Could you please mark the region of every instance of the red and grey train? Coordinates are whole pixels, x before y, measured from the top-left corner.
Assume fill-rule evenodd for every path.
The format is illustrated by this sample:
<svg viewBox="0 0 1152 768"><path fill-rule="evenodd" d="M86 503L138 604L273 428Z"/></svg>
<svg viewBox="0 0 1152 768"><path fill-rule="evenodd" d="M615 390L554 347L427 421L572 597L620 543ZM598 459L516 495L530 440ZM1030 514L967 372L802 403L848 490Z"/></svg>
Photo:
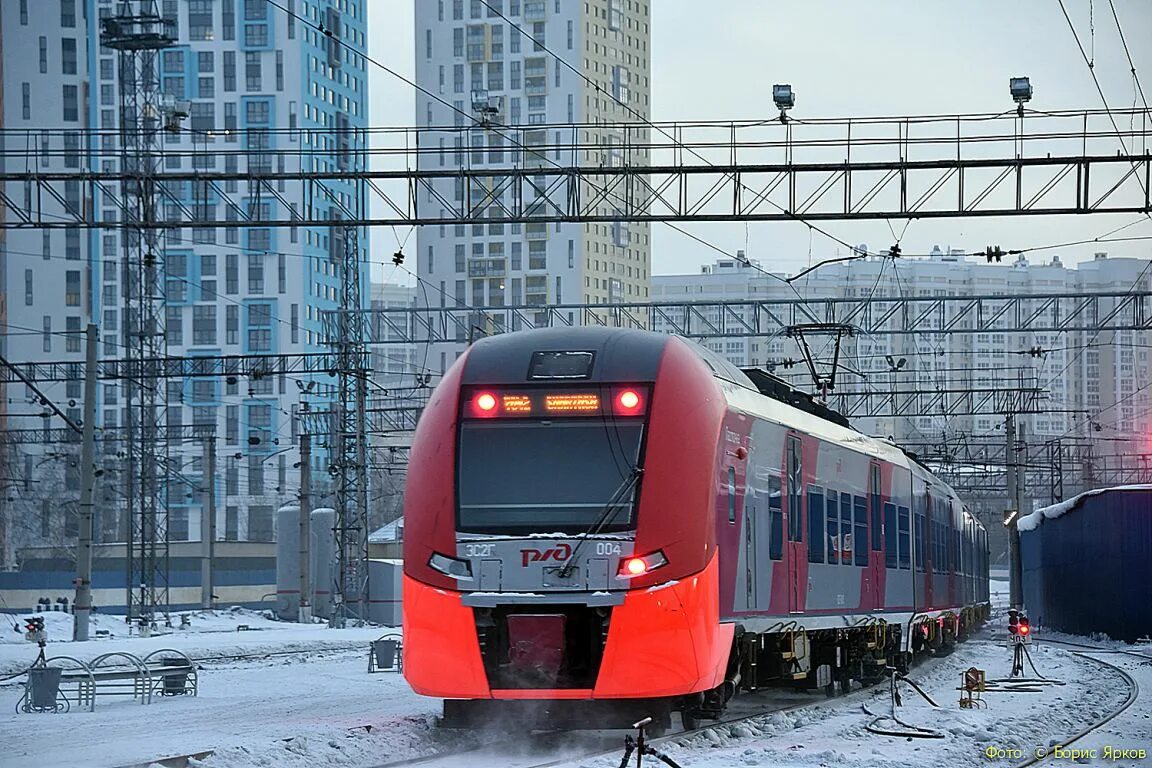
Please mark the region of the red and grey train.
<svg viewBox="0 0 1152 768"><path fill-rule="evenodd" d="M482 339L457 360L434 391L416 430L405 499L404 584L404 675L417 693L445 699L445 722L464 725L498 713L571 724L653 714L661 726L678 710L686 724L718 715L734 692L770 686L823 687L828 693L880 679L887 665L905 666L915 653L946 650L988 617L987 533L947 485L893 444L857 433L841 418L762 372L741 370L680 337L635 330L572 328L518 332Z"/></svg>

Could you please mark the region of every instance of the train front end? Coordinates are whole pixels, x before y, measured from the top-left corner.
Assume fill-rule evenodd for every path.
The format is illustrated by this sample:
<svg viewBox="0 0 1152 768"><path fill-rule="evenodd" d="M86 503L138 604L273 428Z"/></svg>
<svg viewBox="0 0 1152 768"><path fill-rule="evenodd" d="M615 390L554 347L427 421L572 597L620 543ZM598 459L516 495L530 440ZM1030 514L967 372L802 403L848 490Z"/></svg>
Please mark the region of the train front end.
<svg viewBox="0 0 1152 768"><path fill-rule="evenodd" d="M566 329L508 334L477 342L446 374L422 416L413 445L405 500L404 585L405 677L418 693L445 699L445 720L455 726L503 716L572 726L620 723L635 715L663 719L685 699L722 683L733 631L719 622L716 550L713 525L715 459L724 404L708 370L682 340L638 331Z"/></svg>

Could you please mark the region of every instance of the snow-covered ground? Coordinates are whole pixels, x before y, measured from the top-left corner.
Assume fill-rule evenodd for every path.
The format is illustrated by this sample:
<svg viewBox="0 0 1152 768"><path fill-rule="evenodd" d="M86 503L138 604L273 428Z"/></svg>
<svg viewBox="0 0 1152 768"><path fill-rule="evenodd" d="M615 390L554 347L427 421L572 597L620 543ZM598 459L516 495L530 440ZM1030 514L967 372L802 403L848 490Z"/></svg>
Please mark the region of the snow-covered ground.
<svg viewBox="0 0 1152 768"><path fill-rule="evenodd" d="M174 647L201 661L199 697L161 697L146 707L124 699L98 700L96 713L15 714L20 678L0 683L0 742L5 766L31 763L48 768L118 768L170 756L212 751L211 755L191 764L205 768L314 767L366 768L399 759L461 748L476 741L472 735L438 731L434 725L440 702L414 695L397 673L367 674L368 643L388 630L377 628L335 630L269 621L249 612L193 614L191 630L146 639L124 636L124 623L102 616L98 628L116 631L116 636L83 643L50 642L48 652L88 659L115 649L142 655L157 648ZM1125 689L1118 677L1071 653L1075 650L1038 640L1031 652L1042 675L1067 682L1038 693L985 693L986 709L960 710L957 689L963 671L971 666L986 670L989 678L1008 676L1012 655L1003 642L1003 630L995 624L979 638L960 646L955 654L914 668L911 674L941 706L935 710L905 686L899 716L906 722L944 733L943 740L912 740L868 734L862 702L878 714L890 711L885 687L830 701L812 695L813 707L715 728L661 745L685 768L725 768L736 765L857 768L884 768L931 763L1009 765L1096 720L1123 699ZM525 737L526 744L547 746L505 755L491 749L452 760L476 768L530 764L584 752L582 745L622 744L622 736L573 737L560 741ZM1108 727L1096 745L1152 750L1152 706L1142 699ZM23 669L36 657L36 647L8 628L0 636L0 679ZM1120 658L1145 691L1152 691L1152 666L1130 656L1100 655L1112 661ZM70 616L47 614L51 636L70 637ZM571 766L616 766L618 757L577 759ZM1149 765L1146 760L1106 762L1113 766Z"/></svg>

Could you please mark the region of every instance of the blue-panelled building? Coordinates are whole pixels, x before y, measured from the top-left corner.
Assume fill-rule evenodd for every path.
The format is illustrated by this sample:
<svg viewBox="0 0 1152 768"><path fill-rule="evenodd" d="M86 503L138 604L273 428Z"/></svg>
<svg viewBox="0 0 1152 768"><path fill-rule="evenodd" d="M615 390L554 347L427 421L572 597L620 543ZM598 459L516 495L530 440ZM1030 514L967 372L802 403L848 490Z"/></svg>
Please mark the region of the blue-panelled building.
<svg viewBox="0 0 1152 768"><path fill-rule="evenodd" d="M178 44L157 54L158 80L166 103L188 113L177 131L165 131L160 141L160 171L203 172L205 179L164 186L157 215L185 225L165 232L162 244L166 274L163 316L169 356L307 353L323 351L322 312L338 307L343 238L321 228L240 226L247 220L286 220L305 205L350 212L358 200L352 184L328 184L329 197L306 199L298 184L211 180L212 172L304 171L355 167L367 128L366 0L284 0L277 6L262 0L157 0L148 4L176 24ZM45 171L83 169L114 171L120 168L118 54L99 45L100 18L120 12L114 0L5 0L0 6L0 38L3 42L3 127L23 131L30 163L43 159ZM298 495L300 412L323 410L335 391L335 380L324 374L311 384L307 376L263 375L243 367L232 377L165 382L167 425L215 425L217 536L223 540L271 541L274 511ZM127 346L123 284L126 254L122 234L115 229L12 233L0 247L7 322L37 331L0 342L4 356L17 360L82 360L82 329L90 321L99 326L101 358L123 357ZM34 481L50 476L56 451L48 445L20 446L15 470L30 469L6 495L7 530L0 540L0 566L11 564L19 547L50 544L68 524L66 502L79 493L67 466L60 466L60 487L50 499ZM202 441L169 445L168 532L172 541L200 539L204 470ZM98 538L106 542L124 541L126 529L120 466L112 441L102 441ZM99 385L97 419L108 435L126 425L127 393L119 382ZM121 220L119 189L95 190L77 184L71 201L106 221ZM22 412L40 413L40 406L9 386L4 394L10 429ZM84 397L78 382L49 386L48 394L80 415ZM314 441L314 478L326 479L327 457L322 441ZM200 223L235 222L236 226L196 226ZM367 266L360 281L368 292Z"/></svg>

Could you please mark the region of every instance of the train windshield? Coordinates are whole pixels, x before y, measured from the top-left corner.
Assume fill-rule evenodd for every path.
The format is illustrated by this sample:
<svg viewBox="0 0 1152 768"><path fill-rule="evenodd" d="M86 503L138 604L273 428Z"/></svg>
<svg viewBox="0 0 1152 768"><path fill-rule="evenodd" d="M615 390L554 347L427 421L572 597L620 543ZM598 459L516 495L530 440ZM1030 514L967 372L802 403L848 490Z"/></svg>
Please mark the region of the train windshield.
<svg viewBox="0 0 1152 768"><path fill-rule="evenodd" d="M607 512L604 532L631 529L638 486L633 469L639 465L643 430L642 420L583 419L560 420L466 421L462 427L458 465L458 528L461 532L522 534L560 532L582 533Z"/></svg>

